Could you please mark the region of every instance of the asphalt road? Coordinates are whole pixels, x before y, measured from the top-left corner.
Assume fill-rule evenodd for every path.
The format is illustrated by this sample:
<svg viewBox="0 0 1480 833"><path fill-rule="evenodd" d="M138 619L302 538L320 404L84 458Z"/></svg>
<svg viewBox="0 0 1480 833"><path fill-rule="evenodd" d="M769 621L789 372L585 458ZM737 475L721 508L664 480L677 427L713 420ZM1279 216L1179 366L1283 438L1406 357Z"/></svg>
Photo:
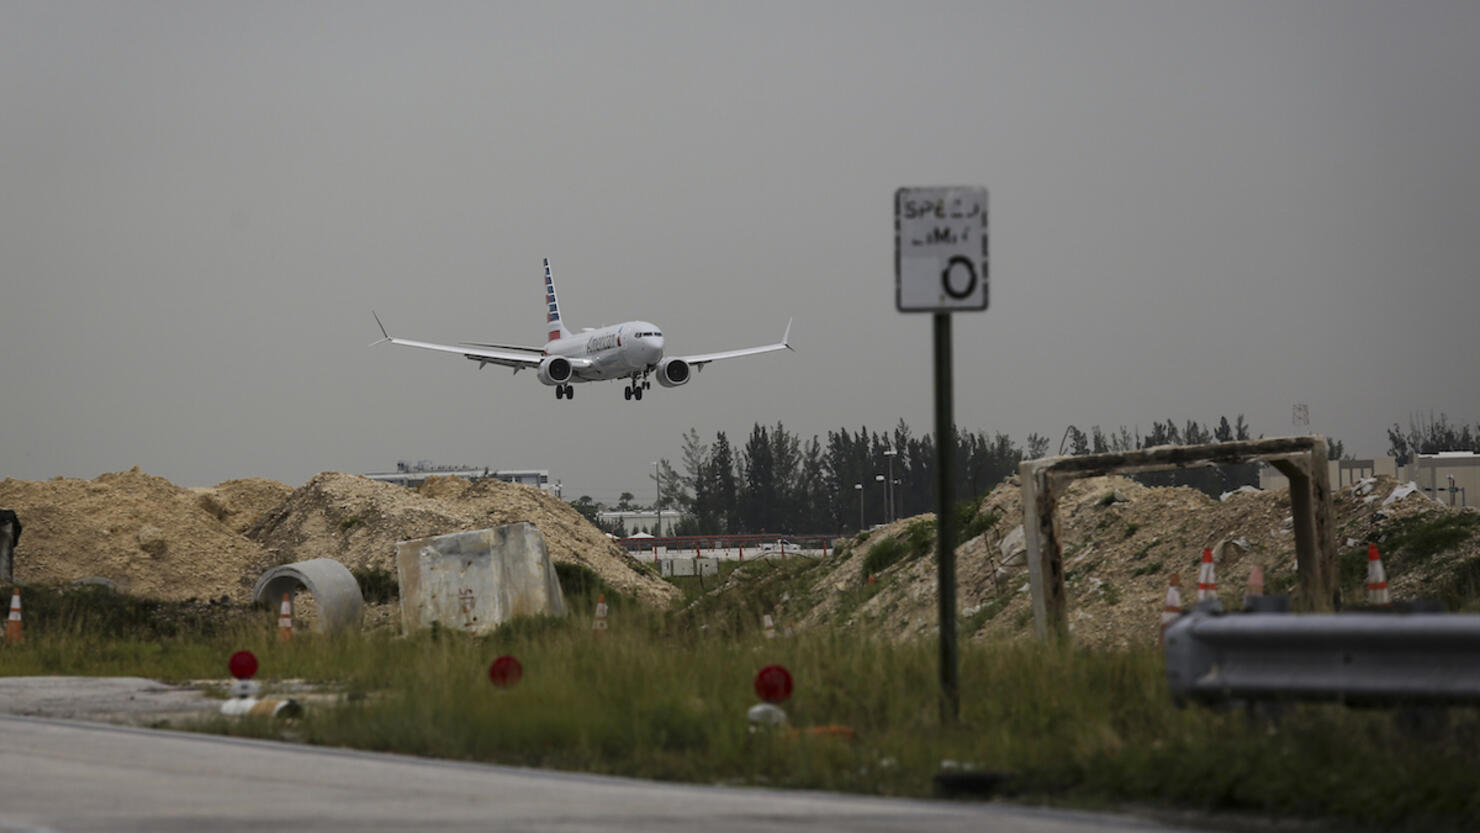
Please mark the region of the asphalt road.
<svg viewBox="0 0 1480 833"><path fill-rule="evenodd" d="M60 719L78 717L152 723L215 706L191 691L140 679L12 678L0 680L0 730L0 833L231 831L439 831L691 831L849 831L988 831L1008 833L1087 833L1091 831L1173 831L1178 829L1128 817L1049 811L1002 804L886 799L833 794L674 784L445 761Z"/></svg>

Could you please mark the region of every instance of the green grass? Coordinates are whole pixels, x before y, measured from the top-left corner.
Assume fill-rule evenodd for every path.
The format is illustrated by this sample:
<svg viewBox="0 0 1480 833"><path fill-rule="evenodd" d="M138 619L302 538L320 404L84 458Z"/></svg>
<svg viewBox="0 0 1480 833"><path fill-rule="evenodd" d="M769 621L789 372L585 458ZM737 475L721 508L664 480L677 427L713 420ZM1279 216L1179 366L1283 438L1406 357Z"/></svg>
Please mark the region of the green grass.
<svg viewBox="0 0 1480 833"><path fill-rule="evenodd" d="M1395 556L1400 559L1428 560L1434 556L1453 549L1472 538L1480 529L1480 514L1468 512L1450 515L1415 515L1399 520L1387 531L1381 542L1384 558Z"/></svg>
<svg viewBox="0 0 1480 833"><path fill-rule="evenodd" d="M394 571L383 568L368 568L351 571L358 584L365 603L382 604L397 600L399 596L399 585L397 575Z"/></svg>
<svg viewBox="0 0 1480 833"><path fill-rule="evenodd" d="M732 783L924 797L945 758L1015 775L1011 790L1021 800L1090 807L1142 805L1323 819L1341 825L1393 829L1472 829L1480 825L1480 718L1473 709L1452 709L1446 731L1425 736L1402 732L1386 711L1314 705L1289 707L1276 723L1257 723L1243 713L1176 707L1169 701L1160 655L1152 648L1094 652L1064 644L961 642L960 649L961 716L958 725L942 724L937 701L938 649L934 640L902 644L829 629L766 641L755 628L734 634L714 624L734 608L710 601L715 618L656 613L631 603L612 613L604 637L592 636L590 607L573 604L569 619L521 619L482 639L443 630L400 638L382 631L330 640L305 634L286 646L274 643L272 612L246 613L209 635L145 639L92 631L72 613L29 621L23 645L0 647L0 674L124 674L176 680L224 676L226 657L241 647L258 653L263 681L302 677L365 696L314 709L285 730L309 743L469 760L708 783ZM750 685L758 668L778 661L793 671L797 690L785 707L794 725L844 724L858 731L854 743L747 731L744 713L757 700ZM764 605L764 594L785 592L805 574L803 565L745 565L763 591L747 604ZM284 725L213 717L197 728L230 734L279 737ZM524 681L508 691L493 688L486 669L501 654L513 654L524 665ZM594 583L567 596L582 600L600 588Z"/></svg>
<svg viewBox="0 0 1480 833"><path fill-rule="evenodd" d="M1164 561L1157 560L1134 568L1131 572L1131 576L1136 577L1161 573L1164 569ZM1143 552L1142 557L1145 557Z"/></svg>
<svg viewBox="0 0 1480 833"><path fill-rule="evenodd" d="M874 543L865 556L861 569L861 579L866 581L869 575L876 575L894 564L906 559L913 560L933 553L937 545L937 531L935 523L929 520L920 520L910 523L898 537L880 539Z"/></svg>

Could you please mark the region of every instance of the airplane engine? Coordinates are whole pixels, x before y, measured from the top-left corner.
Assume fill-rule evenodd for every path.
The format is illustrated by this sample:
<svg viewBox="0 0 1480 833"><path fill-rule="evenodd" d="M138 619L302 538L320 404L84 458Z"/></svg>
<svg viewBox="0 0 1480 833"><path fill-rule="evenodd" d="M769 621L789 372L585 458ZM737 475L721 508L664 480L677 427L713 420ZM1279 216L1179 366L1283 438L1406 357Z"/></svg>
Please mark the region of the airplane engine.
<svg viewBox="0 0 1480 833"><path fill-rule="evenodd" d="M666 358L659 363L657 370L658 382L664 387L676 387L687 383L691 375L690 367L687 362L679 358Z"/></svg>
<svg viewBox="0 0 1480 833"><path fill-rule="evenodd" d="M570 362L567 358L560 356L548 356L540 362L537 371L537 377L542 384L549 386L561 385L570 381L572 374L572 367Z"/></svg>

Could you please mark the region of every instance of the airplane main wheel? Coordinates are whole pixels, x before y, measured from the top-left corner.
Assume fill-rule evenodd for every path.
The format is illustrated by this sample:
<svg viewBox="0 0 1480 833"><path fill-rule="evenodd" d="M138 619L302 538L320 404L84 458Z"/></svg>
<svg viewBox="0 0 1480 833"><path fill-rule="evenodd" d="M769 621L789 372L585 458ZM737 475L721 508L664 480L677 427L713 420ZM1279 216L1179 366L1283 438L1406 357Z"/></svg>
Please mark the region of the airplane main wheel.
<svg viewBox="0 0 1480 833"><path fill-rule="evenodd" d="M556 388L555 393L557 400L564 398L564 385L557 385Z"/></svg>
<svg viewBox="0 0 1480 833"><path fill-rule="evenodd" d="M643 396L643 389L640 387L634 389L633 395L636 400L642 400Z"/></svg>
<svg viewBox="0 0 1480 833"><path fill-rule="evenodd" d="M624 398L629 401L633 398L634 390L630 387L624 388Z"/></svg>
<svg viewBox="0 0 1480 833"><path fill-rule="evenodd" d="M572 385L567 384L563 387L565 387L565 397L569 400L573 399L574 395L574 389Z"/></svg>

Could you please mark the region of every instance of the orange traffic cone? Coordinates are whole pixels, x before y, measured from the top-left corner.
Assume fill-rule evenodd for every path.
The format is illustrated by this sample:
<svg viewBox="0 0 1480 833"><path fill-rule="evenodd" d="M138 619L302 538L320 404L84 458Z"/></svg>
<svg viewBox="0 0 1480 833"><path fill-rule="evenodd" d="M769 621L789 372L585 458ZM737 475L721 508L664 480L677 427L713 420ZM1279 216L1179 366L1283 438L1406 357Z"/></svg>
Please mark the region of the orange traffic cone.
<svg viewBox="0 0 1480 833"><path fill-rule="evenodd" d="M17 586L13 591L6 630L6 644L19 644L22 640L22 625L20 591Z"/></svg>
<svg viewBox="0 0 1480 833"><path fill-rule="evenodd" d="M1179 587L1180 583L1180 574L1173 573L1169 581L1169 588L1166 595L1161 621L1159 641L1164 638L1165 631L1182 613Z"/></svg>
<svg viewBox="0 0 1480 833"><path fill-rule="evenodd" d="M1253 599L1264 595L1264 580L1262 566L1257 564L1252 567L1244 600L1246 608L1251 606Z"/></svg>
<svg viewBox="0 0 1480 833"><path fill-rule="evenodd" d="M774 622L771 616L767 614L762 617L764 633L766 639L773 639L777 636Z"/></svg>
<svg viewBox="0 0 1480 833"><path fill-rule="evenodd" d="M593 624L593 632L598 636L607 629L607 623L608 607L604 600L604 594L600 594L596 605L595 618Z"/></svg>
<svg viewBox="0 0 1480 833"><path fill-rule="evenodd" d="M876 582L876 578L874 573L870 573L868 577L868 583L872 584Z"/></svg>
<svg viewBox="0 0 1480 833"><path fill-rule="evenodd" d="M281 643L291 642L293 638L292 605L289 593L284 593L280 609L277 637L277 641Z"/></svg>
<svg viewBox="0 0 1480 833"><path fill-rule="evenodd" d="M1198 576L1198 593L1197 598L1199 602L1209 599L1216 598L1216 585L1212 552L1211 548L1204 548Z"/></svg>
<svg viewBox="0 0 1480 833"><path fill-rule="evenodd" d="M1388 584L1377 546L1369 543L1367 585L1368 603L1377 606L1391 606L1391 601Z"/></svg>

